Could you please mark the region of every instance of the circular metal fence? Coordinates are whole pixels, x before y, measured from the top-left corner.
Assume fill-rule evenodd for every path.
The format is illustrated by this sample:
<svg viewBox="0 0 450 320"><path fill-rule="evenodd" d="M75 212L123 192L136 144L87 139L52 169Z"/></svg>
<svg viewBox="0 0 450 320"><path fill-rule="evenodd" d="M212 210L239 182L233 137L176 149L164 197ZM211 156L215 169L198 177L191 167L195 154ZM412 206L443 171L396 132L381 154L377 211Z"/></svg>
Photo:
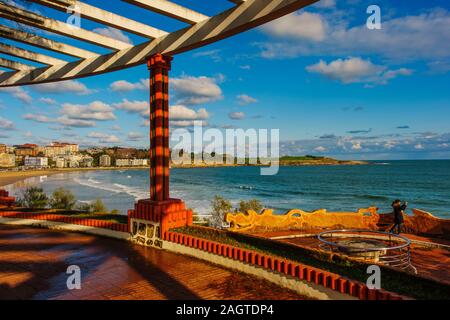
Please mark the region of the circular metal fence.
<svg viewBox="0 0 450 320"><path fill-rule="evenodd" d="M318 234L319 243L319 247L323 250L340 253L345 255L364 260L378 263L403 270L411 270L417 274L416 268L411 263L410 240L403 236L380 231L357 229L343 229L341 230L333 230L322 232Z"/></svg>

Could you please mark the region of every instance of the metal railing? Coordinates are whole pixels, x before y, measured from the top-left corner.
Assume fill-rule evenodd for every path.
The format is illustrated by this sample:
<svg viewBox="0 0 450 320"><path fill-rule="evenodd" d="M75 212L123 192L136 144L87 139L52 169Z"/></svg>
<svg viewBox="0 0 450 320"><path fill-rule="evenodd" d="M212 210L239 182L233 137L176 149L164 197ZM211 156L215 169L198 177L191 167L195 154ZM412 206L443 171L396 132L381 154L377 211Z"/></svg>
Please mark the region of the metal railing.
<svg viewBox="0 0 450 320"><path fill-rule="evenodd" d="M333 230L322 232L318 234L319 243L319 247L323 250L340 253L349 256L386 265L394 268L398 268L404 270L411 270L417 274L417 269L411 263L411 248L410 250L411 241L407 238L403 236L385 232L379 231L359 229L343 229L341 230Z"/></svg>

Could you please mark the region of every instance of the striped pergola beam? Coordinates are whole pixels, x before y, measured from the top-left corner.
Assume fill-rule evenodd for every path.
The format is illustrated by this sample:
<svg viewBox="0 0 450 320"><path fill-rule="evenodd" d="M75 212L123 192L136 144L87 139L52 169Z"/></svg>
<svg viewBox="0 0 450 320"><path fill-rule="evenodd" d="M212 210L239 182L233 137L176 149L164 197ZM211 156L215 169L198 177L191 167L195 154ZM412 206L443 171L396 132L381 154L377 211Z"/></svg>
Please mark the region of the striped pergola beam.
<svg viewBox="0 0 450 320"><path fill-rule="evenodd" d="M0 42L0 53L2 53L21 58L47 65L53 65L66 63L66 61L38 53L30 51L16 47L5 44Z"/></svg>
<svg viewBox="0 0 450 320"><path fill-rule="evenodd" d="M0 17L47 31L70 37L74 39L85 41L97 45L110 49L121 50L129 47L132 45L122 41L109 37L81 28L56 20L42 16L32 12L10 5L0 2Z"/></svg>
<svg viewBox="0 0 450 320"><path fill-rule="evenodd" d="M122 0L137 5L137 2L152 2L154 8L158 2L163 11L170 17L178 19L183 15L191 23L198 21L194 24L181 29L133 46L123 43L115 45L106 44L112 51L102 55L85 53L79 60L55 64L48 67L41 67L30 70L11 71L0 74L0 87L45 83L80 78L119 70L146 63L148 57L156 53L172 56L181 53L218 41L242 32L283 16L313 3L318 0L246 0L219 14L205 19L190 15L193 11L183 7L171 10L170 6L175 4L168 1L156 0L147 1L139 0ZM25 24L53 32L60 33L59 26L64 23L29 12L25 18L12 17L10 12L8 18L14 21L25 20ZM51 40L36 36L26 39L27 33L13 29L7 38L27 43L55 51L69 54L69 45L61 44L59 49L51 48L52 44ZM85 37L81 35L71 35L67 31L66 36L89 42L97 42L97 44L107 41L110 37L103 37L91 31L83 30ZM65 3L69 1L78 2L73 0L57 0L51 2ZM0 13L7 11L0 0ZM0 35L4 29L9 27L0 26ZM81 56L79 51L76 55L73 51L72 56ZM184 13L178 12L183 8ZM171 11L170 16L166 11ZM165 7L161 4L170 5ZM116 48L124 45L121 49Z"/></svg>
<svg viewBox="0 0 450 320"><path fill-rule="evenodd" d="M0 36L4 38L16 41L30 45L40 48L50 50L55 52L60 53L74 57L81 58L90 58L98 56L98 54L90 51L86 50L70 45L56 41L40 36L33 34L20 30L1 25L0 26Z"/></svg>
<svg viewBox="0 0 450 320"><path fill-rule="evenodd" d="M124 1L152 11L169 17L174 18L192 25L205 20L209 18L208 16L202 14L195 11L179 5L170 1L164 0L122 0Z"/></svg>
<svg viewBox="0 0 450 320"><path fill-rule="evenodd" d="M143 37L152 39L161 37L167 34L167 32L158 29L145 24L122 16L87 4L81 1L76 1L76 7L73 8L80 14L80 17L84 18L124 31L136 34ZM47 0L30 0L28 1L43 5L65 12L72 7L75 1Z"/></svg>
<svg viewBox="0 0 450 320"><path fill-rule="evenodd" d="M35 68L29 65L3 58L0 57L0 67L2 67L18 71L30 71L34 69L36 69Z"/></svg>

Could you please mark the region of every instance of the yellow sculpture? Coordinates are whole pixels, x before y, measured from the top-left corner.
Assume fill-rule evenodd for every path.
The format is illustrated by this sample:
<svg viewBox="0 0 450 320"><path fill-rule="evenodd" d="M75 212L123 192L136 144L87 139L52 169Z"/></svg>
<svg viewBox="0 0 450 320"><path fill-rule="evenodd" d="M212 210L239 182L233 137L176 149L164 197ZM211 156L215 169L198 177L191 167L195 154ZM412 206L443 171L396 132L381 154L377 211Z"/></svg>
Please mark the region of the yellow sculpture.
<svg viewBox="0 0 450 320"><path fill-rule="evenodd" d="M246 231L260 227L274 229L301 229L324 228L347 228L376 229L380 217L376 207L361 208L356 212L327 212L324 208L313 212L308 212L298 209L293 209L282 215L273 214L273 209L265 209L259 214L252 210L248 210L246 214L242 213L228 213L225 217L225 221L230 224L230 230L237 231Z"/></svg>

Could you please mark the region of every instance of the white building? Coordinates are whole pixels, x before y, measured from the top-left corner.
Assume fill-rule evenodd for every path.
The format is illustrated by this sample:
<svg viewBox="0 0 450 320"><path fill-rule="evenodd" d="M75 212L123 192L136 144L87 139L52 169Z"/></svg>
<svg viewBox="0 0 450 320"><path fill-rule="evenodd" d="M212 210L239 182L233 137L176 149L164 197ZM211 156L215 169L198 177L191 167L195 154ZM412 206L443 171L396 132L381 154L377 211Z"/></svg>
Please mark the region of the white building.
<svg viewBox="0 0 450 320"><path fill-rule="evenodd" d="M148 159L116 159L116 166L120 167L129 166L144 166L148 165Z"/></svg>
<svg viewBox="0 0 450 320"><path fill-rule="evenodd" d="M66 160L62 157L57 157L59 158L54 158L55 164L56 167L58 168L62 168L66 167Z"/></svg>
<svg viewBox="0 0 450 320"><path fill-rule="evenodd" d="M24 160L24 165L27 167L47 167L48 165L48 158L46 157L32 157L26 156Z"/></svg>
<svg viewBox="0 0 450 320"><path fill-rule="evenodd" d="M116 159L115 164L119 167L130 166L130 161L132 160L128 159Z"/></svg>
<svg viewBox="0 0 450 320"><path fill-rule="evenodd" d="M131 166L144 166L148 165L148 160L146 159L132 159L131 162Z"/></svg>
<svg viewBox="0 0 450 320"><path fill-rule="evenodd" d="M103 155L99 157L99 166L103 167L107 167L111 166L111 157L108 155Z"/></svg>

